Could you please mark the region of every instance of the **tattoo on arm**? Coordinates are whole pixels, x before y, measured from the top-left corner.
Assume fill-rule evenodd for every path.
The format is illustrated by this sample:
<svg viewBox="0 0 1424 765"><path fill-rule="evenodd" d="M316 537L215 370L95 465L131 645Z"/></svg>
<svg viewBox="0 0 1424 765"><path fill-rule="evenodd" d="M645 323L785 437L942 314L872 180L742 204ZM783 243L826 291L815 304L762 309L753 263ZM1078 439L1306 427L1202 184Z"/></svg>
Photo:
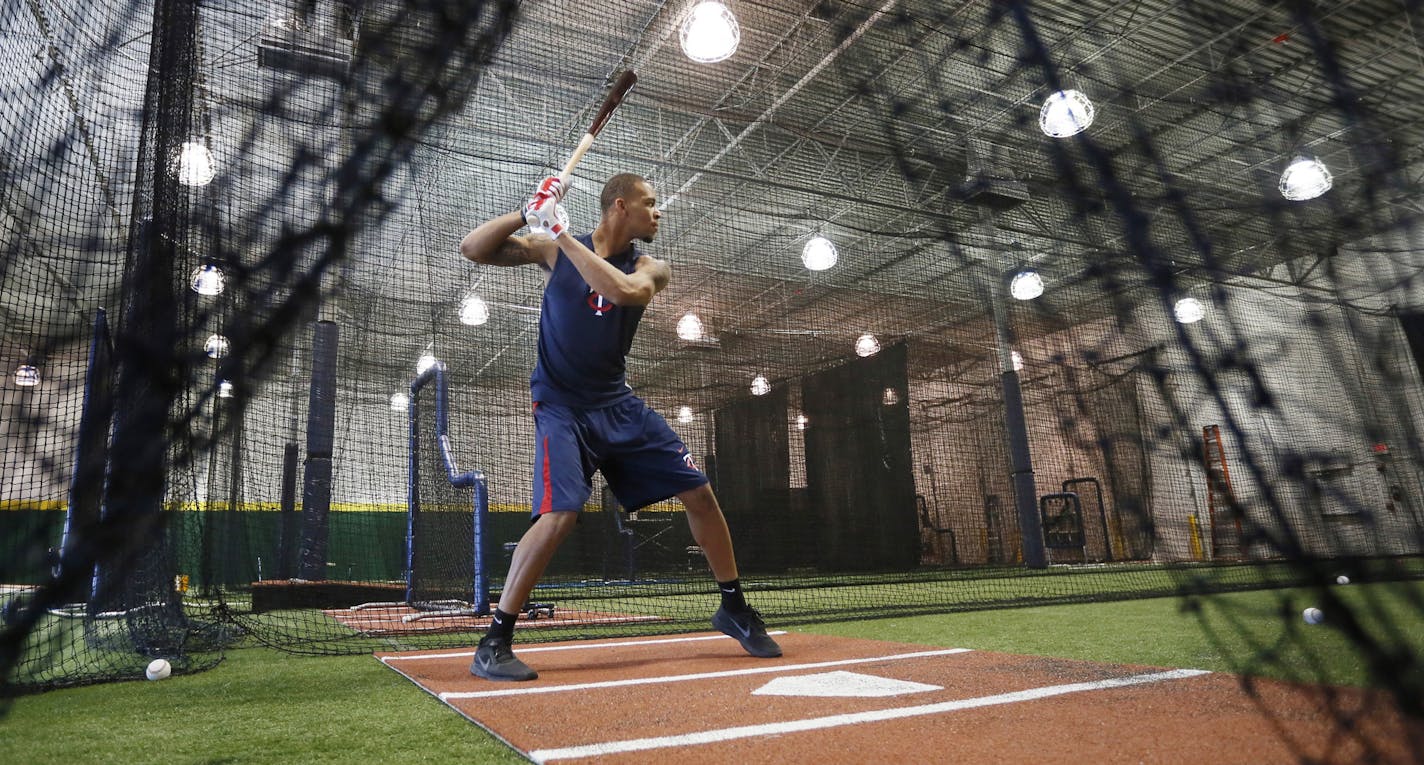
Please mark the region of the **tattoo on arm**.
<svg viewBox="0 0 1424 765"><path fill-rule="evenodd" d="M491 254L486 262L492 265L505 266L515 266L543 262L539 249L521 237L509 237Z"/></svg>

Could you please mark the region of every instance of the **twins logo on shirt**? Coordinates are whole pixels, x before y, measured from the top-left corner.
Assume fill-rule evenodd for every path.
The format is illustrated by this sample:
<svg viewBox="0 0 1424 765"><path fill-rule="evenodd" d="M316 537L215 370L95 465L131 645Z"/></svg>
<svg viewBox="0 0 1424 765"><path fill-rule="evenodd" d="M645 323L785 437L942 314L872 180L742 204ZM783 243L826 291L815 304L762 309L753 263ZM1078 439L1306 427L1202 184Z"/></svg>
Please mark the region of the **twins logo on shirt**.
<svg viewBox="0 0 1424 765"><path fill-rule="evenodd" d="M691 453L686 451L685 447L679 446L678 451L682 453L682 458L685 464L691 469L700 471L700 468L698 468Z"/></svg>
<svg viewBox="0 0 1424 765"><path fill-rule="evenodd" d="M603 296L591 288L589 288L589 293L587 297L587 303L590 308L594 310L596 316L601 317L615 306Z"/></svg>

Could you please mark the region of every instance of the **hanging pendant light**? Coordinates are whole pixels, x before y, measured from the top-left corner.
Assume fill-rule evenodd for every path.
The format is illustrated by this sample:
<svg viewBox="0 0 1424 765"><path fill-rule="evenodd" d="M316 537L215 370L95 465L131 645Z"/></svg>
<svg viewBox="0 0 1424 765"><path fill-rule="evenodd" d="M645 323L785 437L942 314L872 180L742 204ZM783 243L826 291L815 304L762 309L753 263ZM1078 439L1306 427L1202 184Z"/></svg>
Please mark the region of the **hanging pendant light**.
<svg viewBox="0 0 1424 765"><path fill-rule="evenodd" d="M812 271L824 271L830 269L837 263L838 257L837 247L827 238L822 236L815 236L804 245L801 257L806 268Z"/></svg>
<svg viewBox="0 0 1424 765"><path fill-rule="evenodd" d="M875 336L867 333L860 336L855 343L855 351L857 355L864 358L874 355L881 350L880 344Z"/></svg>
<svg viewBox="0 0 1424 765"><path fill-rule="evenodd" d="M1203 319L1205 314L1205 307L1200 301L1192 297L1186 297L1177 301L1174 306L1174 317L1180 324L1190 324L1195 323Z"/></svg>
<svg viewBox="0 0 1424 765"><path fill-rule="evenodd" d="M740 29L734 14L721 2L710 0L697 4L682 24L680 31L680 41L683 52L692 60L699 63L713 63L727 59L735 53L740 41Z"/></svg>
<svg viewBox="0 0 1424 765"><path fill-rule="evenodd" d="M1319 197L1331 189L1333 180L1328 168L1319 159L1302 155L1295 158L1282 174L1278 188L1284 198L1291 201L1305 201Z"/></svg>
<svg viewBox="0 0 1424 765"><path fill-rule="evenodd" d="M213 155L201 139L195 139L182 143L178 159L178 180L180 184L193 187L205 186L212 181L216 173Z"/></svg>
<svg viewBox="0 0 1424 765"><path fill-rule="evenodd" d="M1028 269L1015 274L1010 283L1010 293L1013 298L1023 301L1032 300L1042 295L1044 291L1044 283L1040 275L1034 270Z"/></svg>
<svg viewBox="0 0 1424 765"><path fill-rule="evenodd" d="M1063 90L1050 95L1045 101L1040 112L1040 129L1047 135L1054 138L1066 138L1077 134L1087 129L1092 123L1095 117L1095 108L1090 100L1082 93L1076 90Z"/></svg>

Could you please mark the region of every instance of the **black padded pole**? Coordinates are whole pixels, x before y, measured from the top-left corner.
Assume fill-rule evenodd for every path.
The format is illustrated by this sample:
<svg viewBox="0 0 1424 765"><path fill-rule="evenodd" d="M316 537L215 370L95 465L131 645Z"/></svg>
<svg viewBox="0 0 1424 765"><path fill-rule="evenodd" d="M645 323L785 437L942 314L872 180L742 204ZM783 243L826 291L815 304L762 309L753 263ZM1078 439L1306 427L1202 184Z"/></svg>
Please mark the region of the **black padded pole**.
<svg viewBox="0 0 1424 765"><path fill-rule="evenodd" d="M296 511L296 481L299 450L297 443L287 442L284 447L278 534L278 543L274 576L280 580L290 579L293 574L294 550L299 529L300 519Z"/></svg>
<svg viewBox="0 0 1424 765"><path fill-rule="evenodd" d="M53 573L64 601L81 600L84 587L90 582L82 573L98 556L94 538L101 516L103 488L108 457L109 433L114 407L112 372L114 363L106 311L101 308L96 311L85 378L84 395L75 446L74 469L70 483L69 502L57 557Z"/></svg>
<svg viewBox="0 0 1424 765"><path fill-rule="evenodd" d="M1046 568L1047 558L1032 463L1029 439L1019 379L1012 360L1013 339L1005 305L1008 298L1003 279L987 285L996 333L998 359L1001 371L1006 433L1009 449L1011 476L1014 487L1016 516L1019 522L1023 563L1030 568Z"/></svg>
<svg viewBox="0 0 1424 765"><path fill-rule="evenodd" d="M331 459L334 441L338 330L337 325L329 321L318 321L314 326L311 382L307 434L307 457L304 471L302 540L298 578L313 581L324 579L327 560L328 516L330 512L332 468Z"/></svg>
<svg viewBox="0 0 1424 765"><path fill-rule="evenodd" d="M1021 533L1024 564L1031 568L1046 568L1047 559L1042 530L1042 522L1037 503L1036 488L1020 386L1017 373L1011 368L1002 373L1006 426L1010 449L1011 472L1015 491L1015 505Z"/></svg>
<svg viewBox="0 0 1424 765"><path fill-rule="evenodd" d="M246 534L240 507L242 497L244 417L245 408L231 405L228 410L230 434L227 507L223 514L224 521L222 525L224 536L230 545L241 544L240 549L246 548ZM222 585L241 584L246 579L241 572L242 562L230 550L220 560L220 572Z"/></svg>

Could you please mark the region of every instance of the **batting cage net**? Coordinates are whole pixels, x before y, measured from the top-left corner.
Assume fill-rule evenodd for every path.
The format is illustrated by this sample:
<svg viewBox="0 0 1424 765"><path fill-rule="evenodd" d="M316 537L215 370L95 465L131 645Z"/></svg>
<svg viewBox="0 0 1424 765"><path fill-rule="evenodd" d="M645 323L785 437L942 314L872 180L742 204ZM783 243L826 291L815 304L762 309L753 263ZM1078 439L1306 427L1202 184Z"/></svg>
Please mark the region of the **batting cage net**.
<svg viewBox="0 0 1424 765"><path fill-rule="evenodd" d="M639 251L670 263L671 281L648 305L627 358L628 384L673 427L721 500L750 599L771 624L1177 594L1208 610L1217 591L1306 586L1380 681L1417 712L1424 686L1389 609L1424 607L1407 587L1384 599L1345 597L1339 582L1403 582L1424 573L1424 303L1419 195L1422 98L1414 3L963 2L799 0L607 3L356 0L201 1L25 0L0 9L0 405L0 597L4 602L3 677L9 692L136 676L149 656L197 670L247 640L312 654L474 643L531 516L537 450L529 389L546 275L538 266L477 265L459 256L460 240L478 224L520 209L542 178L565 166L619 72L639 77L573 172L566 206L576 234L595 229L604 180L623 171L645 176L658 199L659 230ZM525 607L520 640L704 630L717 601L705 554L674 498L623 508L596 473L582 515ZM439 368L446 422L412 421L413 380ZM470 608L418 619L445 598ZM455 462L484 482L451 485ZM607 305L593 294L586 321L601 321Z"/></svg>

